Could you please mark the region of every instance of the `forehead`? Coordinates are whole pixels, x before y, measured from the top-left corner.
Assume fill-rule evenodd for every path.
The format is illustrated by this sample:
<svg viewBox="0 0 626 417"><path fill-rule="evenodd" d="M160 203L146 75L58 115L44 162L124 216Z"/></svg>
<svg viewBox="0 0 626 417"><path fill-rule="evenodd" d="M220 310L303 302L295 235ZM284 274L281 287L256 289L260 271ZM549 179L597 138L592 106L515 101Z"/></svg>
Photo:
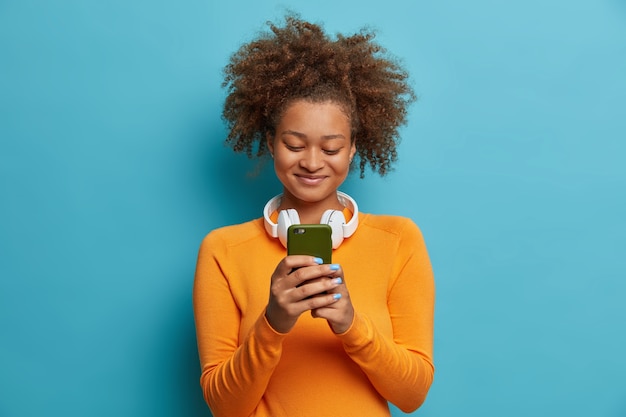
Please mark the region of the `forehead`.
<svg viewBox="0 0 626 417"><path fill-rule="evenodd" d="M278 123L287 109L298 103L303 103L322 104L331 103L341 108L346 115L351 118L353 111L351 104L347 101L340 97L328 96L319 96L313 95L311 96L293 97L285 99L282 105L275 108L269 112L271 118L276 125Z"/></svg>
<svg viewBox="0 0 626 417"><path fill-rule="evenodd" d="M311 128L318 126L333 126L338 129L350 129L350 120L342 105L331 101L319 102L313 102L305 100L298 100L289 104L283 112L278 122L279 126L287 124Z"/></svg>

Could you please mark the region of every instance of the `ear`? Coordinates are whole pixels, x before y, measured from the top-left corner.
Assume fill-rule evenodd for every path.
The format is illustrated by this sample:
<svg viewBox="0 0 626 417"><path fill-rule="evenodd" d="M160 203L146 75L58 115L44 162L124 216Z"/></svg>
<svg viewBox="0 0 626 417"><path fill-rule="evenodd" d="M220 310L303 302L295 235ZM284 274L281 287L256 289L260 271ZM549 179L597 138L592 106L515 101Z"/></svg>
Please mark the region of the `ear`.
<svg viewBox="0 0 626 417"><path fill-rule="evenodd" d="M354 139L351 144L350 153L350 157L349 159L351 163L356 153L356 142Z"/></svg>

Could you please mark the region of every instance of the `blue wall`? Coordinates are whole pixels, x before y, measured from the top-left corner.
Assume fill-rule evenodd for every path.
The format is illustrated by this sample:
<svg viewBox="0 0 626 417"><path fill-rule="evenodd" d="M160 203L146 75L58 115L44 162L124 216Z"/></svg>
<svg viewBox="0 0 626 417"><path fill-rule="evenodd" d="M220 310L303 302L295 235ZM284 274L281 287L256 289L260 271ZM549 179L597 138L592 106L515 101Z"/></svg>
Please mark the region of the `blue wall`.
<svg viewBox="0 0 626 417"><path fill-rule="evenodd" d="M265 200L281 190L268 168L255 180L247 175L256 165L224 148L220 106L224 96L219 73L231 52L289 6L310 20L323 21L330 32L350 32L366 24L378 29L380 42L405 61L421 100L411 109L396 171L384 178L349 179L344 189L357 198L363 211L409 215L421 226L428 242L437 280L436 379L427 402L415 416L626 416L626 307L626 167L626 3L620 0L490 1L325 1L309 2L184 0L180 1L4 0L0 10L0 416L209 416L198 386L199 371L191 306L191 290L197 247L209 229L259 216Z"/></svg>

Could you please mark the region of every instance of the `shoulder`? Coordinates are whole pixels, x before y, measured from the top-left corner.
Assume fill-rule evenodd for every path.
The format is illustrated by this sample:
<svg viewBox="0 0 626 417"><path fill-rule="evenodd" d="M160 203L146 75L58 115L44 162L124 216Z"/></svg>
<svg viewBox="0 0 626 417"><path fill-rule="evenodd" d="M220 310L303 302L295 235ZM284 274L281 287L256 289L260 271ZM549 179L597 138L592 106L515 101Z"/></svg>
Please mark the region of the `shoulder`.
<svg viewBox="0 0 626 417"><path fill-rule="evenodd" d="M359 229L364 231L363 235L370 234L385 234L390 236L403 243L408 244L423 243L423 236L421 231L417 224L410 218L396 215L375 215L366 213L359 216Z"/></svg>
<svg viewBox="0 0 626 417"><path fill-rule="evenodd" d="M430 268L427 245L420 229L416 223L411 219L407 217L387 215L376 215L366 214L360 222L355 237L359 240L354 242L363 253L369 247L375 247L378 254L386 254L397 265L403 265L411 260L414 260L424 267Z"/></svg>
<svg viewBox="0 0 626 417"><path fill-rule="evenodd" d="M244 223L234 225L224 226L213 230L206 235L203 240L201 245L201 249L216 248L224 248L237 246L256 239L266 233L263 224L263 219L255 219Z"/></svg>
<svg viewBox="0 0 626 417"><path fill-rule="evenodd" d="M373 228L389 232L390 233L401 234L407 231L419 232L419 229L413 220L407 217L392 215L361 214L359 220L359 225L364 227Z"/></svg>

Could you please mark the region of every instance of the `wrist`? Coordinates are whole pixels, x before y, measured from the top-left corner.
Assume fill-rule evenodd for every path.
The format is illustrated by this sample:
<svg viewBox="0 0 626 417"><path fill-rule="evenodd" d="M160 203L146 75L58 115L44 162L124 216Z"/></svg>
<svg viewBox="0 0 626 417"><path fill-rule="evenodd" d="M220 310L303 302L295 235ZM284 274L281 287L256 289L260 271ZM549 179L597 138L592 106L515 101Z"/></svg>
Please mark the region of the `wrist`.
<svg viewBox="0 0 626 417"><path fill-rule="evenodd" d="M273 330L277 333L282 334L288 334L291 329L295 323L289 324L283 323L279 320L274 317L270 311L270 307L268 306L265 311L264 316L267 323L271 328Z"/></svg>

